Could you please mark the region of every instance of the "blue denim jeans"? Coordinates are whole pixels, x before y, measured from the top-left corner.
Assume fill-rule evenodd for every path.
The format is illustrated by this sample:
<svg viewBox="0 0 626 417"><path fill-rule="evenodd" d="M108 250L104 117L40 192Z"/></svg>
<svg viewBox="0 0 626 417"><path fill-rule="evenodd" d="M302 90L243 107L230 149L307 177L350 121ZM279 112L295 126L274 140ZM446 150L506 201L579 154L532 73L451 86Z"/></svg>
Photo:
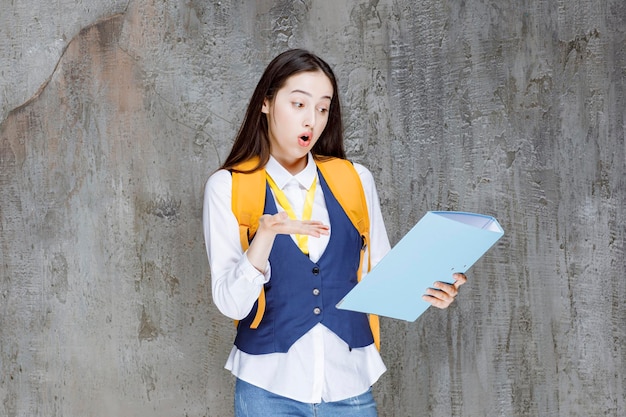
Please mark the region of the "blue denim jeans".
<svg viewBox="0 0 626 417"><path fill-rule="evenodd" d="M304 403L274 394L237 378L235 390L235 417L377 417L376 403L370 390L358 396L335 402Z"/></svg>

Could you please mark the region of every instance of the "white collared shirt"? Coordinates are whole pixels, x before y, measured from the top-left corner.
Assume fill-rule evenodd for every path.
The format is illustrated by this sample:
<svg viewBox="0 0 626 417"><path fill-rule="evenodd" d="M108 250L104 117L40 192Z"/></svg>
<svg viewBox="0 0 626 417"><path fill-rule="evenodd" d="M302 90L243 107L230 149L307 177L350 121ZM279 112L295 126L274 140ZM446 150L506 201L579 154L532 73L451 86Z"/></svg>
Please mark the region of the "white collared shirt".
<svg viewBox="0 0 626 417"><path fill-rule="evenodd" d="M257 355L247 354L233 347L225 367L240 379L279 395L308 403L318 403L322 401L338 401L364 393L387 370L374 344L350 350L344 341L320 323L295 342L288 352ZM252 266L242 251L239 239L238 223L231 209L232 177L228 171L219 170L208 179L205 189L203 219L205 241L211 269L213 299L219 310L228 317L239 320L245 318L251 310L263 285L271 279L271 264L263 274ZM367 256L371 256L372 267L391 249L385 228L373 177L364 166L354 163L361 180L365 193L370 221L370 239ZM297 217L301 217L306 193L318 173L313 158L309 153L307 167L294 177L271 156L265 168L268 173L285 193ZM322 189L316 186L312 218L330 224ZM330 236L323 236L319 238L309 237L309 256L312 262L318 262L328 243Z"/></svg>

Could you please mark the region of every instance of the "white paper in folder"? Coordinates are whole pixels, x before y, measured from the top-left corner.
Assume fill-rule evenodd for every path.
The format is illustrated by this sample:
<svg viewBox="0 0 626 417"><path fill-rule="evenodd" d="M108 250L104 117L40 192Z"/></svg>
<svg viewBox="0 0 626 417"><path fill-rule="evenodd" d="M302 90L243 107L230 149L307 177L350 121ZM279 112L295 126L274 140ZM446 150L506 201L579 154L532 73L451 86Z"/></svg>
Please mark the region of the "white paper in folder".
<svg viewBox="0 0 626 417"><path fill-rule="evenodd" d="M457 272L465 273L488 250L503 236L504 232L495 218L481 214L463 212L429 211L357 285L337 304L337 308L368 313L410 321L414 321L431 305L421 298L426 289L432 286L435 281L452 281L452 273Z"/></svg>

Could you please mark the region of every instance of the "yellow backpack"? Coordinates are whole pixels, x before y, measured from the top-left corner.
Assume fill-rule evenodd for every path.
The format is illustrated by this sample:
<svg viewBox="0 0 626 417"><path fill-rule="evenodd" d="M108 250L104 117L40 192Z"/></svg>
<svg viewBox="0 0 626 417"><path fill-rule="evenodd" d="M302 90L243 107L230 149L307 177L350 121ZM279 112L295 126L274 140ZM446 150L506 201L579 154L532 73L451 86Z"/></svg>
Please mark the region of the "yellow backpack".
<svg viewBox="0 0 626 417"><path fill-rule="evenodd" d="M360 282L362 274L362 263L365 250L369 242L369 218L365 196L359 175L350 161L338 158L316 159L316 164L333 194L363 239L360 267L357 275ZM254 158L235 166L232 172L232 210L238 220L240 240L243 251L247 250L250 242L258 229L259 218L263 214L266 188L266 171L262 169L249 173L244 173L236 171L248 171L255 168L258 164L258 159ZM250 327L256 329L262 320L265 309L265 293L263 288L258 299L257 311L254 319ZM369 315L369 322L376 347L380 350L380 334L379 317L375 315ZM368 273L370 269L369 256L368 258Z"/></svg>

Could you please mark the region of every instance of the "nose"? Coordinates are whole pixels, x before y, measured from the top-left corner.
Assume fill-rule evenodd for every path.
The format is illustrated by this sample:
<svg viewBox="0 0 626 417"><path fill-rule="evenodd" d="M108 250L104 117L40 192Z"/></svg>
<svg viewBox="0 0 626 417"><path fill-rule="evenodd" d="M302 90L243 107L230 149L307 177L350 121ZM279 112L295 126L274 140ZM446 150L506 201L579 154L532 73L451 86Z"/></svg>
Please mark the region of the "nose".
<svg viewBox="0 0 626 417"><path fill-rule="evenodd" d="M311 111L307 112L306 116L304 120L304 126L306 127L310 127L310 128L314 127L316 119L316 111L317 110L313 109Z"/></svg>

